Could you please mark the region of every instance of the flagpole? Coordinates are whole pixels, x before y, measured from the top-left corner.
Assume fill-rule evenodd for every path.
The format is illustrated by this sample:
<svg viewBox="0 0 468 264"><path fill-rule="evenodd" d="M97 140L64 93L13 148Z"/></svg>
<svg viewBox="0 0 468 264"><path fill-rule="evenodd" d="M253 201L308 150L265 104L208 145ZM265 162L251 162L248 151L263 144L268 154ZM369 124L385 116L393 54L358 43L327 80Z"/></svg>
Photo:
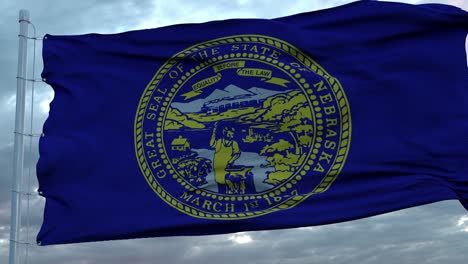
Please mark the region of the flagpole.
<svg viewBox="0 0 468 264"><path fill-rule="evenodd" d="M19 33L19 46L18 57L17 80L16 109L14 140L13 180L12 185L11 212L10 231L10 239L9 264L18 264L19 262L18 247L20 242L21 212L21 187L23 174L24 154L24 130L25 108L26 73L27 67L27 45L29 21L29 11L25 10L20 10L19 15L20 32Z"/></svg>

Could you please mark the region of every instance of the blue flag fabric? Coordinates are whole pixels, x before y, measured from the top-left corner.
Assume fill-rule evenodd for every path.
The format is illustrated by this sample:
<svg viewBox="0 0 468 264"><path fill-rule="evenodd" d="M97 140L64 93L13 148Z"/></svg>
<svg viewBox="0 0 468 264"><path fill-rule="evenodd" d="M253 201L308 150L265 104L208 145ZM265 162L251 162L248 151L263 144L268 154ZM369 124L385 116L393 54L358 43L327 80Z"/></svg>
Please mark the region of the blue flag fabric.
<svg viewBox="0 0 468 264"><path fill-rule="evenodd" d="M465 45L468 28L468 13L460 9L444 5L414 5L384 2L362 1L334 8L275 19L239 19L173 26L111 35L45 36L43 43L44 69L42 75L55 93L40 141L40 157L37 167L39 191L46 199L44 222L36 240L42 245L145 237L216 234L241 231L277 229L327 224L351 220L448 199L458 199L468 210L468 74Z"/></svg>

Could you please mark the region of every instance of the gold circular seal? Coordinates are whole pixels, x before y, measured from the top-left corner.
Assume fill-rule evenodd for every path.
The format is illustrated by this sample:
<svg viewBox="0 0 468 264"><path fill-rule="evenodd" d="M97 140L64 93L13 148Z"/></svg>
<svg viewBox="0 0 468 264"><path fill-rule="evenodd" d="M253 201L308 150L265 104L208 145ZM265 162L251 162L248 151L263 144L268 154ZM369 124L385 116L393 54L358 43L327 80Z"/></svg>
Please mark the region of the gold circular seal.
<svg viewBox="0 0 468 264"><path fill-rule="evenodd" d="M149 185L164 202L183 213L199 218L229 220L250 218L293 207L299 204L311 195L324 192L329 188L341 171L346 161L351 139L351 116L348 101L340 83L306 54L285 41L262 35L235 35L216 39L194 45L176 54L165 62L158 70L143 92L136 112L134 134L136 156L142 173Z"/></svg>

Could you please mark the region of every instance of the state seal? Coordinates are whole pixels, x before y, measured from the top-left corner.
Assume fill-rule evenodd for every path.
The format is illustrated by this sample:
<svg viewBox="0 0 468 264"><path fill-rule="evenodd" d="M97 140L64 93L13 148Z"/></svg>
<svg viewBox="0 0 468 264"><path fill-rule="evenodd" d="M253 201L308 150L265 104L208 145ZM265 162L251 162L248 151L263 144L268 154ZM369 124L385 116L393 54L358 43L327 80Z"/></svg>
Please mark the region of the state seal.
<svg viewBox="0 0 468 264"><path fill-rule="evenodd" d="M227 220L250 218L297 206L311 195L324 192L330 187L340 173L346 161L351 139L351 113L345 93L339 82L306 54L284 40L262 35L237 35L210 40L190 47L174 55L160 67L143 92L135 115L134 132L135 153L142 174L157 196L169 205L183 213L197 218Z"/></svg>

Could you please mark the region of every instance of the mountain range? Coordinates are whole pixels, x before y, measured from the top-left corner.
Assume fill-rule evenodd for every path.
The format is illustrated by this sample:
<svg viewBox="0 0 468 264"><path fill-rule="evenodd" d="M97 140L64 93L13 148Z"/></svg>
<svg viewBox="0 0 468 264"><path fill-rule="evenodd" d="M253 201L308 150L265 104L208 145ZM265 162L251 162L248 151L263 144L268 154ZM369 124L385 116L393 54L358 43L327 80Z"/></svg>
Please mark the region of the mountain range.
<svg viewBox="0 0 468 264"><path fill-rule="evenodd" d="M222 89L216 89L212 91L209 95L202 99L197 99L190 102L185 103L175 102L171 104L172 107L177 109L184 113L195 113L200 112L203 105L225 102L225 103L232 102L248 100L262 100L279 93L283 93L286 91L277 91L265 89L264 88L252 87L248 89L243 89L235 85L231 84Z"/></svg>

